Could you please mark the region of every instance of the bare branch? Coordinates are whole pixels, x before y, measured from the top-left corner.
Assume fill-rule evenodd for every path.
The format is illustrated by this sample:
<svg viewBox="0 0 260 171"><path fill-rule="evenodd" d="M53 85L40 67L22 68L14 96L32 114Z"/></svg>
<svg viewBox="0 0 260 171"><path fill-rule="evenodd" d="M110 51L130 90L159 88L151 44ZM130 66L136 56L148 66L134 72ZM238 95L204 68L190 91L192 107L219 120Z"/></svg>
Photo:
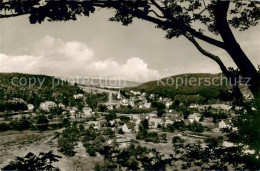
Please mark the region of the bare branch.
<svg viewBox="0 0 260 171"><path fill-rule="evenodd" d="M150 10L148 11L154 13L157 17L162 18L167 18L162 16L161 16L153 10Z"/></svg>

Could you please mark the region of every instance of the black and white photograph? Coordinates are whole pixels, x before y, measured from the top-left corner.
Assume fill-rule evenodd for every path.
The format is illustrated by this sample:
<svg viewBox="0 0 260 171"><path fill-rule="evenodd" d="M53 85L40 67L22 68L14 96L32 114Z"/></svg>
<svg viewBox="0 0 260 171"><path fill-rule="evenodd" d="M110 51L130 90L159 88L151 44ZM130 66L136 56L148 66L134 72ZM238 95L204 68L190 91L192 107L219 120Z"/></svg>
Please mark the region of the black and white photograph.
<svg viewBox="0 0 260 171"><path fill-rule="evenodd" d="M260 0L254 0L0 0L0 171L46 171L116 171L139 170L147 171L194 170L260 170Z"/></svg>

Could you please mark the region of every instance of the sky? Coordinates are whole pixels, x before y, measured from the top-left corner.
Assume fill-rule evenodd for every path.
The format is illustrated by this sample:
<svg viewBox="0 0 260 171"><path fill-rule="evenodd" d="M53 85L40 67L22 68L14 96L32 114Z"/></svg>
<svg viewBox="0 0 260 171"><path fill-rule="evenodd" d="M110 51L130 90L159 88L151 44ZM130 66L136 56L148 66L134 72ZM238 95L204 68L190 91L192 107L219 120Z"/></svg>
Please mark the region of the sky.
<svg viewBox="0 0 260 171"><path fill-rule="evenodd" d="M114 12L110 10L100 10L87 17L79 17L78 21L56 22L50 22L46 21L41 24L30 24L27 16L23 16L5 19L0 19L0 72L18 72L36 74L43 74L62 77L73 77L104 78L122 79L142 82L159 79L168 76L185 73L217 73L221 72L218 66L215 62L200 54L198 50L189 42L184 37L174 38L168 41L165 37L165 32L156 28L154 24L148 22L135 19L133 23L127 27L115 22L108 21L109 17L113 16ZM256 67L260 63L260 43L259 39L260 35L260 25L243 32L234 30L235 36L242 48ZM219 56L227 67L231 66L235 67L234 63L226 53L222 50L202 42L200 42L203 47L212 53Z"/></svg>

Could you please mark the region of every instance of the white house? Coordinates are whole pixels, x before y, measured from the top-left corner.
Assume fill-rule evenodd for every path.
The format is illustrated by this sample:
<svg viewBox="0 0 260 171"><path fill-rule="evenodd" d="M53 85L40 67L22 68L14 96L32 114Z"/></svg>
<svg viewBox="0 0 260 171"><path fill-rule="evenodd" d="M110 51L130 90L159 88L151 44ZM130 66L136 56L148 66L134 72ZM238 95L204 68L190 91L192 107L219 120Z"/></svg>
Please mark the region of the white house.
<svg viewBox="0 0 260 171"><path fill-rule="evenodd" d="M151 103L145 103L143 106L146 108L150 108L151 107Z"/></svg>
<svg viewBox="0 0 260 171"><path fill-rule="evenodd" d="M167 101L165 104L165 105L167 109L172 105L172 101Z"/></svg>
<svg viewBox="0 0 260 171"><path fill-rule="evenodd" d="M135 95L141 95L141 92L137 91L135 91L131 90L130 92Z"/></svg>
<svg viewBox="0 0 260 171"><path fill-rule="evenodd" d="M125 123L122 127L122 129L124 133L130 133L131 132L131 128L130 130L126 124Z"/></svg>
<svg viewBox="0 0 260 171"><path fill-rule="evenodd" d="M107 107L108 110L113 110L113 105L109 104Z"/></svg>
<svg viewBox="0 0 260 171"><path fill-rule="evenodd" d="M28 104L27 106L28 110L32 111L34 109L34 105L32 104Z"/></svg>
<svg viewBox="0 0 260 171"><path fill-rule="evenodd" d="M56 107L56 103L51 101L45 101L47 102L42 102L40 105L40 109L47 111L51 111L49 110L52 109Z"/></svg>
<svg viewBox="0 0 260 171"><path fill-rule="evenodd" d="M92 109L88 107L84 107L82 110L85 116L89 116L92 115Z"/></svg>
<svg viewBox="0 0 260 171"><path fill-rule="evenodd" d="M164 123L166 125L170 124L171 126L174 122L172 120L166 119Z"/></svg>
<svg viewBox="0 0 260 171"><path fill-rule="evenodd" d="M199 105L195 103L191 103L189 107L190 108L198 108L199 106Z"/></svg>
<svg viewBox="0 0 260 171"><path fill-rule="evenodd" d="M91 127L92 125L94 129L100 130L101 129L101 125L99 121L89 121L88 123Z"/></svg>
<svg viewBox="0 0 260 171"><path fill-rule="evenodd" d="M202 116L198 113L196 113L189 115L188 118L191 123L193 123L195 120L195 122L199 122L199 121L201 117Z"/></svg>
<svg viewBox="0 0 260 171"><path fill-rule="evenodd" d="M230 124L228 120L221 120L218 124L218 128L220 129L225 128L229 128L230 126Z"/></svg>
<svg viewBox="0 0 260 171"><path fill-rule="evenodd" d="M154 99L155 98L155 94L150 94L149 98L150 96L150 99Z"/></svg>
<svg viewBox="0 0 260 171"><path fill-rule="evenodd" d="M75 100L76 99L83 99L84 97L84 95L82 94L77 94L73 96Z"/></svg>

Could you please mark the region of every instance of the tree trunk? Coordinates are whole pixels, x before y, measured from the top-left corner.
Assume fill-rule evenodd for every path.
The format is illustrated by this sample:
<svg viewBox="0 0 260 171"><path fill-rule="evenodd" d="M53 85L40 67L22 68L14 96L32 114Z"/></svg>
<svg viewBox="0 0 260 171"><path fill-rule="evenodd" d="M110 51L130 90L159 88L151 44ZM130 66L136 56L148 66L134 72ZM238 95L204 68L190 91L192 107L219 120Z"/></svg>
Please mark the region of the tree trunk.
<svg viewBox="0 0 260 171"><path fill-rule="evenodd" d="M218 1L216 5L215 13L216 19L216 26L222 38L225 45L225 49L231 57L237 66L240 70L240 74L246 79L244 80L250 79L248 83L247 83L249 88L253 94L256 103L259 110L260 102L260 78L258 73L256 69L243 51L238 43L235 38L229 26L227 19L227 14L230 2L228 1Z"/></svg>

